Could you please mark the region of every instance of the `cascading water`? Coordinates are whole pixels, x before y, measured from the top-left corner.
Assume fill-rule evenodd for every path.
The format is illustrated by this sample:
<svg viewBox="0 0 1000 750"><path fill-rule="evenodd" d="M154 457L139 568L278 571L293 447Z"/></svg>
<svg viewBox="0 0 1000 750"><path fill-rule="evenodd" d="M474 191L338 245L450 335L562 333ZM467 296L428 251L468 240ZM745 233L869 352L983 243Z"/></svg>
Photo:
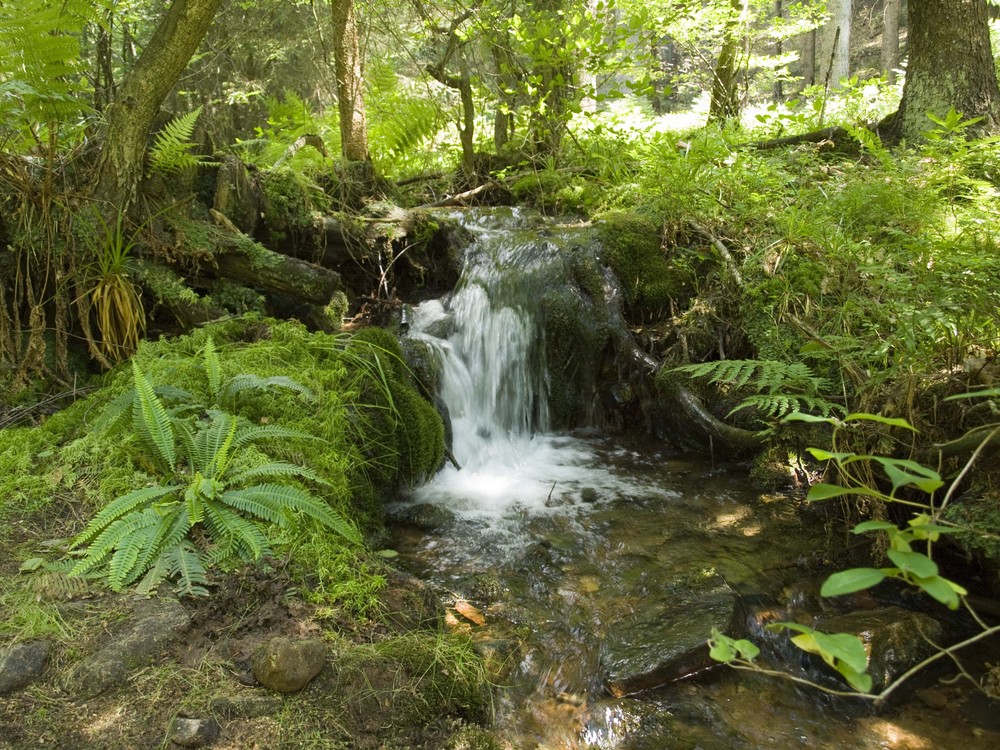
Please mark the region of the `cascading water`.
<svg viewBox="0 0 1000 750"><path fill-rule="evenodd" d="M558 282L566 243L590 241L576 230L557 230L516 213L465 216L465 224L474 234L461 281L448 302L430 301L415 307L409 334L436 356L439 392L453 424L453 454L462 468L447 467L399 506L395 545L403 562L415 573L487 612L486 628L473 631L491 650L506 653L505 689L498 692L496 725L510 747L543 750L640 750L814 747L875 749L961 747L970 750L1000 746L1000 733L951 722L926 723L921 708L877 717L840 710L783 681L759 678L748 691L746 679L724 670L709 680L659 681L657 663L681 640L702 651L711 628L711 608L720 609L719 629L739 626L740 601L762 601L773 618L813 617L821 571L809 575L802 563L825 545L822 523L805 524L787 498L756 493L740 470L669 453L649 442L552 434L547 396L550 385L541 325L547 312L540 303ZM442 511L430 525L408 521L407 513L424 504ZM572 352L581 360L597 352ZM630 696L629 680L641 686Z"/></svg>

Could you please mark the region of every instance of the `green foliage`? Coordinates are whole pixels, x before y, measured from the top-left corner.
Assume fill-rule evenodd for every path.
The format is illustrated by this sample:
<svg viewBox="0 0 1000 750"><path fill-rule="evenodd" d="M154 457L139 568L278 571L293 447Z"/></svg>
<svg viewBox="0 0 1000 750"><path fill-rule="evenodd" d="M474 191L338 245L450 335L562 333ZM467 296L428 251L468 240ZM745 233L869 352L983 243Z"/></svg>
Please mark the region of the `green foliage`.
<svg viewBox="0 0 1000 750"><path fill-rule="evenodd" d="M837 671L853 689L862 692L871 691L872 679L867 673L868 663L868 655L862 640L857 636L843 633L827 634L797 623L779 622L767 626L773 630L789 630L799 633L791 639L792 643L805 652L820 656L826 663Z"/></svg>
<svg viewBox="0 0 1000 750"><path fill-rule="evenodd" d="M143 448L157 468L158 483L124 494L103 508L73 541L74 548L86 545L83 557L72 571L77 575L105 568L109 586L118 591L142 578L139 591L152 592L164 579L175 578L179 594L207 594L208 569L237 559L255 562L272 553L266 537L256 521L287 527L297 513L315 520L350 542L360 543L358 532L321 499L299 487L278 482L296 479L322 484L316 472L286 461L260 460L250 467L240 461L252 446L262 441L310 439L306 434L285 428L249 425L224 412L212 411L194 422L170 415L137 363L133 362L134 389L133 426ZM209 383L221 387L217 356L210 346L207 353Z"/></svg>
<svg viewBox="0 0 1000 750"><path fill-rule="evenodd" d="M197 144L190 142L196 122L202 110L201 105L190 112L170 120L156 136L149 153L150 173L158 173L165 176L184 170L191 169L210 162L203 158L191 153L191 149L195 148Z"/></svg>
<svg viewBox="0 0 1000 750"><path fill-rule="evenodd" d="M802 363L788 363L764 360L720 360L709 362L686 365L674 368L673 372L682 372L697 378L707 378L710 383L722 383L737 388L749 388L761 392L744 398L741 403L730 411L729 415L750 407L766 417L779 418L794 412L816 411L825 417L834 411L844 412L843 407L828 401L821 395L831 387L826 379L816 376L808 366Z"/></svg>

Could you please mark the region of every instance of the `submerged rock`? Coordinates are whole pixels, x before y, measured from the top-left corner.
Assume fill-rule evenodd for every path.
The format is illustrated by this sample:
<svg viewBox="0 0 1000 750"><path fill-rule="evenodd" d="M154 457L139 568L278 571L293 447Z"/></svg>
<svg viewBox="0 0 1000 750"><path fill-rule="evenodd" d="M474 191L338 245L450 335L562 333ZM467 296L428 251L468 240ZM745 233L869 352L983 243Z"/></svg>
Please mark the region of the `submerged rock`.
<svg viewBox="0 0 1000 750"><path fill-rule="evenodd" d="M274 638L262 645L255 654L253 660L253 674L261 684L279 692L290 693L302 690L322 669L325 664L327 652L326 644L319 638L294 639L282 636Z"/></svg>
<svg viewBox="0 0 1000 750"><path fill-rule="evenodd" d="M708 654L707 641L713 628L734 636L741 609L739 597L718 574L708 573L699 581L690 576L676 581L664 588L664 599L660 606L651 606L646 602L641 611L617 624L602 644L601 658L606 689L617 697L656 688L714 665Z"/></svg>
<svg viewBox="0 0 1000 750"><path fill-rule="evenodd" d="M6 695L24 687L38 677L42 672L50 652L50 644L42 639L23 643L16 643L0 651L0 696Z"/></svg>
<svg viewBox="0 0 1000 750"><path fill-rule="evenodd" d="M136 618L128 629L111 640L98 651L77 664L63 679L63 688L77 699L86 700L95 697L124 683L132 673L153 663L161 654L165 647L187 629L191 618L186 609L175 599L153 599L137 603L135 609Z"/></svg>
<svg viewBox="0 0 1000 750"><path fill-rule="evenodd" d="M893 606L883 608L857 611L824 620L816 628L827 633L848 633L858 636L864 643L869 656L869 673L873 680L872 690L877 693L911 667L931 655L937 650L934 644L941 644L943 629L941 623L928 615Z"/></svg>

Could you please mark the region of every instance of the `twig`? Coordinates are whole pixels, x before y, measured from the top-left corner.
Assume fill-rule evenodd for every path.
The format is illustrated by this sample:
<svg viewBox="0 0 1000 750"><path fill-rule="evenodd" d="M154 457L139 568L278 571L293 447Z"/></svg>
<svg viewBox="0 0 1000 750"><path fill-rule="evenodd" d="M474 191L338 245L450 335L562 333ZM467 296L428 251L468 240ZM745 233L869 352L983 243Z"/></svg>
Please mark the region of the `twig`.
<svg viewBox="0 0 1000 750"><path fill-rule="evenodd" d="M743 286L743 280L736 263L731 253L724 243L707 229L696 222L689 221L690 226L710 242L725 262L738 286Z"/></svg>
<svg viewBox="0 0 1000 750"><path fill-rule="evenodd" d="M484 183L476 188L441 199L441 200L419 206L419 209L458 206L465 204L468 200L477 196L493 186L493 183Z"/></svg>

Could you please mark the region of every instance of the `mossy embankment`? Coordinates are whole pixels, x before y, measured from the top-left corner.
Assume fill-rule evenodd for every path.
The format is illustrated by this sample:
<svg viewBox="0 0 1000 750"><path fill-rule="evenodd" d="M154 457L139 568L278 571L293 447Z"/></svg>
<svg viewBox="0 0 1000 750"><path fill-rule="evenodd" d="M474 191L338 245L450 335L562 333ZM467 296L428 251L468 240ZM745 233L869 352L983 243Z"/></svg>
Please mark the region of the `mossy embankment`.
<svg viewBox="0 0 1000 750"><path fill-rule="evenodd" d="M183 414L193 404L212 404L211 382L246 382L289 377L302 388L240 388L224 407L246 424L294 429L315 439L270 441L259 456L237 457L252 467L267 459L305 466L318 478L309 489L362 532L367 544L355 545L301 516L285 526L257 523L274 554L254 564L229 563L209 571L209 596L181 599L191 623L171 640L152 663L132 670L128 684L88 699L83 712L64 676L130 626L141 606L132 594L106 591L100 574L79 578L67 574L76 558L69 541L111 499L164 480L142 447L132 418L108 418L134 386L131 368L112 371L98 390L38 424L0 431L3 534L0 646L41 640L50 645L47 665L36 681L6 697L0 723L10 747L144 748L161 745L171 716L214 716L224 729L217 747L403 747L448 747L462 740L487 749L492 741L476 726L489 719L490 677L467 639L445 632L438 598L415 580L395 571L378 551L383 544L383 502L438 469L444 453L443 424L433 406L422 398L391 333L369 328L355 335L310 333L301 324L250 317L210 325L179 338L142 344L134 360L170 410ZM240 676L256 647L275 635L318 636L327 644L326 667L305 691L282 698ZM202 353L210 340L218 354L220 372L209 375ZM199 547L212 539L193 530L189 541Z"/></svg>

